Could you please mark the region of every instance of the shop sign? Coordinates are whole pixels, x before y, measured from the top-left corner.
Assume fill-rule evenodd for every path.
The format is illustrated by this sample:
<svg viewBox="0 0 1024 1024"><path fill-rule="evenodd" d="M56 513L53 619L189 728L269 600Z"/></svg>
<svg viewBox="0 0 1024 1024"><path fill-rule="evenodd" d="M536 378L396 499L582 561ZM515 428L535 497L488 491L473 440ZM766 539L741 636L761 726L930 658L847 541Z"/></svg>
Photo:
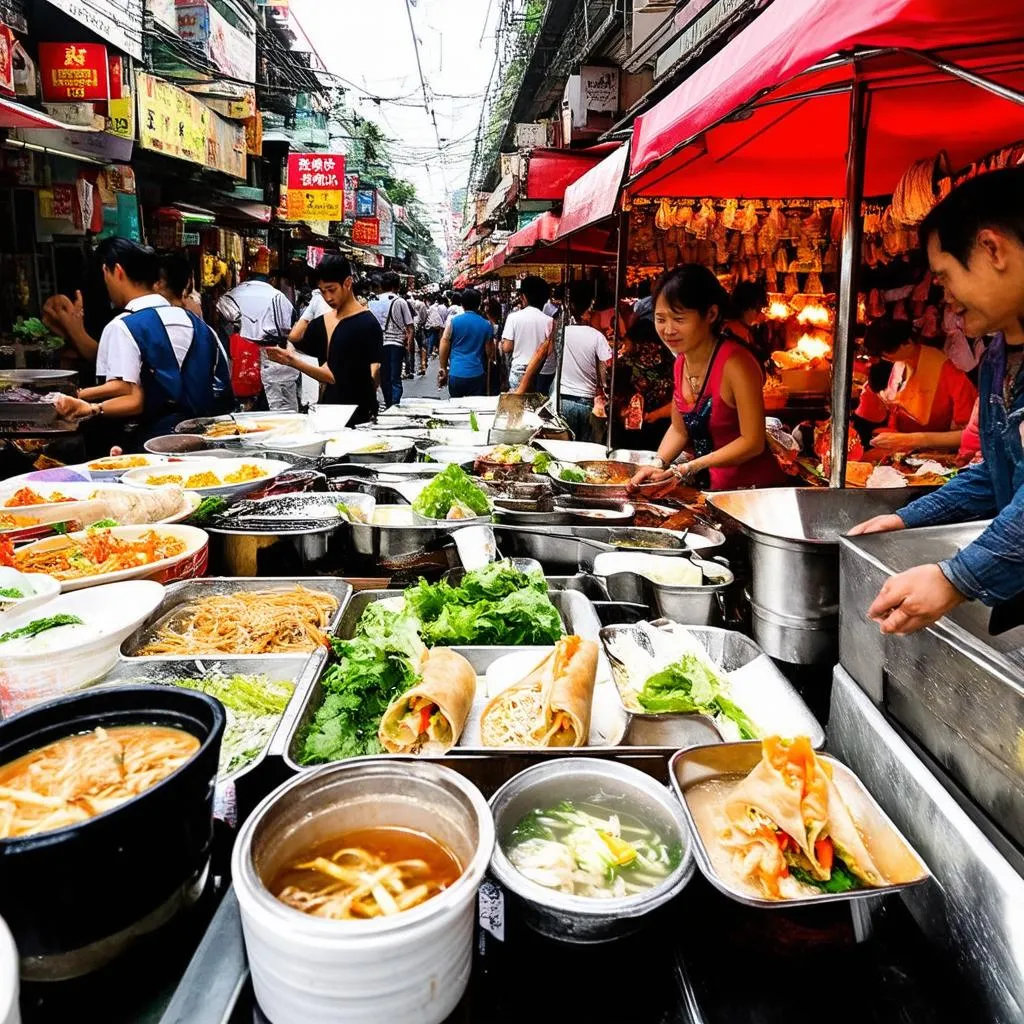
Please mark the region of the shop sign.
<svg viewBox="0 0 1024 1024"><path fill-rule="evenodd" d="M143 56L143 0L47 0L51 5L110 43L117 49L141 60Z"/></svg>
<svg viewBox="0 0 1024 1024"><path fill-rule="evenodd" d="M250 156L258 157L262 156L263 136L263 119L262 112L257 110L254 116L246 119L244 123L246 139L247 151Z"/></svg>
<svg viewBox="0 0 1024 1024"><path fill-rule="evenodd" d="M39 215L42 219L51 220L72 220L74 211L74 188L70 185L55 185L50 188L39 190Z"/></svg>
<svg viewBox="0 0 1024 1024"><path fill-rule="evenodd" d="M377 201L377 212L380 229L380 239L376 247L383 256L395 257L396 251L395 222L392 205L378 192Z"/></svg>
<svg viewBox="0 0 1024 1024"><path fill-rule="evenodd" d="M376 216L377 209L376 204L376 190L372 188L367 189L359 189L357 193L355 215L359 218Z"/></svg>
<svg viewBox="0 0 1024 1024"><path fill-rule="evenodd" d="M78 43L50 43L42 42L37 45L43 102L51 103L104 101L110 97L110 89L107 48L104 44Z"/></svg>
<svg viewBox="0 0 1024 1024"><path fill-rule="evenodd" d="M288 216L290 220L302 220L339 221L343 220L345 173L344 175L345 157L339 154L292 153L288 157Z"/></svg>
<svg viewBox="0 0 1024 1024"><path fill-rule="evenodd" d="M108 111L106 131L120 138L134 140L135 136L135 105L133 97L129 96L127 98L110 100L108 104Z"/></svg>
<svg viewBox="0 0 1024 1024"><path fill-rule="evenodd" d="M345 177L345 187L343 204L344 220L351 220L355 218L356 214L356 199L359 186L359 174L347 174Z"/></svg>
<svg viewBox="0 0 1024 1024"><path fill-rule="evenodd" d="M604 113L616 113L619 105L619 73L616 67L583 66L580 71L583 110Z"/></svg>
<svg viewBox="0 0 1024 1024"><path fill-rule="evenodd" d="M315 269L322 261L326 252L323 247L309 246L306 253L306 262L308 266Z"/></svg>
<svg viewBox="0 0 1024 1024"><path fill-rule="evenodd" d="M518 123L515 128L514 139L516 148L520 150L530 150L540 147L546 147L548 143L548 125L544 122L536 123Z"/></svg>
<svg viewBox="0 0 1024 1024"><path fill-rule="evenodd" d="M184 231L181 235L181 245L184 247L198 247L200 244L200 236L199 232Z"/></svg>
<svg viewBox="0 0 1024 1024"><path fill-rule="evenodd" d="M11 29L5 24L0 21L0 94L13 95L15 90L14 85L14 48L16 40Z"/></svg>
<svg viewBox="0 0 1024 1024"><path fill-rule="evenodd" d="M198 44L206 51L213 62L224 73L234 78L249 82L256 81L256 55L255 22L248 18L243 21L244 28L237 28L229 22L206 0L177 0L177 34L184 40Z"/></svg>
<svg viewBox="0 0 1024 1024"><path fill-rule="evenodd" d="M175 7L175 0L145 0L145 8L152 18L154 22L177 34L177 15Z"/></svg>
<svg viewBox="0 0 1024 1024"><path fill-rule="evenodd" d="M247 168L247 148L245 127L241 124L230 121L212 112L210 112L210 135L208 141L208 165L234 177L245 179Z"/></svg>
<svg viewBox="0 0 1024 1024"><path fill-rule="evenodd" d="M355 245L375 247L380 244L380 227L379 220L375 217L364 217L355 219L352 228L352 241Z"/></svg>

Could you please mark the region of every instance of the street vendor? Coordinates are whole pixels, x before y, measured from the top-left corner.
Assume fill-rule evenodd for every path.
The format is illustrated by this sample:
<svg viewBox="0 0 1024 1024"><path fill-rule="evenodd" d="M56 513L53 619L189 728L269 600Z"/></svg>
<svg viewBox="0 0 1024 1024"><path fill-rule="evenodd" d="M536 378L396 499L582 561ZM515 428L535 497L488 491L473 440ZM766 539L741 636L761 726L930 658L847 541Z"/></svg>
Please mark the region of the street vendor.
<svg viewBox="0 0 1024 1024"><path fill-rule="evenodd" d="M106 326L98 342L97 373L105 379L102 385L79 392L79 397L62 396L56 401L60 415L79 421L90 420L113 422L122 429L130 422L138 424L138 430L117 442L128 449L139 448L147 439L172 432L177 424L186 418L213 415L231 400L227 363L211 329L194 314L172 304L154 290L159 276L159 258L153 250L124 238L110 238L101 242L97 250L111 302L125 311Z"/></svg>
<svg viewBox="0 0 1024 1024"><path fill-rule="evenodd" d="M868 612L886 634L909 634L925 628L965 601L980 600L992 606L1011 600L1024 590L1024 272L1024 167L1015 167L988 173L964 183L933 209L921 225L920 236L936 281L945 288L947 302L963 314L966 334L971 337L994 335L980 366L979 428L983 461L967 468L941 489L910 504L898 513L876 517L852 529L854 535L995 518L978 538L945 562L912 568L889 579Z"/></svg>
<svg viewBox="0 0 1024 1024"><path fill-rule="evenodd" d="M891 367L885 387L877 391L869 386L864 387L856 415L878 428L871 438L872 447L893 451L958 450L961 446L963 431L970 421L977 391L964 372L958 369L941 350L916 340L911 321L882 317L868 325L863 345L868 354Z"/></svg>
<svg viewBox="0 0 1024 1024"><path fill-rule="evenodd" d="M662 276L654 291L655 327L663 343L676 358L671 422L657 452L662 467L643 466L632 480L634 486L647 480L697 483L707 470L712 490L775 486L785 482L784 475L766 443L762 371L754 355L743 344L723 335L724 311L729 307L729 297L710 268L687 263ZM686 450L693 451L693 459L674 466L675 459Z"/></svg>

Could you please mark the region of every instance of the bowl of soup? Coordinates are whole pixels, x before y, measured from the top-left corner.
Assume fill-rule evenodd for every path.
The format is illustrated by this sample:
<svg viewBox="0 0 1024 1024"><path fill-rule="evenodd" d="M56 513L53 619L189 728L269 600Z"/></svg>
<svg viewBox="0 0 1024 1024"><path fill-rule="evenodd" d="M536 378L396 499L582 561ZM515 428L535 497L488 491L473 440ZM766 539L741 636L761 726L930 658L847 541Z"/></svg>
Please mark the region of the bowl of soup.
<svg viewBox="0 0 1024 1024"><path fill-rule="evenodd" d="M161 929L200 899L208 877L213 836L213 793L226 714L221 704L207 695L170 687L126 687L90 691L39 706L0 723L0 911L16 939L24 980L46 982L80 977L107 965L136 941Z"/></svg>
<svg viewBox="0 0 1024 1024"><path fill-rule="evenodd" d="M540 763L516 775L496 792L490 801L497 836L490 872L520 903L524 922L540 933L557 940L581 943L603 942L636 932L649 915L673 899L693 877L694 861L683 810L666 788L639 770L615 761L570 758Z"/></svg>
<svg viewBox="0 0 1024 1024"><path fill-rule="evenodd" d="M426 761L359 758L298 776L267 797L243 826L233 851L232 870L256 998L269 1020L343 1020L350 1024L440 1024L454 1011L469 981L477 887L483 878L494 843L493 823L484 796L460 774Z"/></svg>

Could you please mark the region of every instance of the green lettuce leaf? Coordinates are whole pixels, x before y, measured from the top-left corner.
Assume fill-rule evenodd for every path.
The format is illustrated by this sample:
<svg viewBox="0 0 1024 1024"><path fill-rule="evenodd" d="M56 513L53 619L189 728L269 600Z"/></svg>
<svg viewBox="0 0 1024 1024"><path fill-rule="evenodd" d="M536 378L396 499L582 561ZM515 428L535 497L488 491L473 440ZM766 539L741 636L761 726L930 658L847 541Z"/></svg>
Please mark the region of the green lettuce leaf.
<svg viewBox="0 0 1024 1024"><path fill-rule="evenodd" d="M425 487L413 502L413 510L428 518L445 519L455 502L460 502L478 516L488 515L491 511L488 497L458 465L452 464L446 467Z"/></svg>

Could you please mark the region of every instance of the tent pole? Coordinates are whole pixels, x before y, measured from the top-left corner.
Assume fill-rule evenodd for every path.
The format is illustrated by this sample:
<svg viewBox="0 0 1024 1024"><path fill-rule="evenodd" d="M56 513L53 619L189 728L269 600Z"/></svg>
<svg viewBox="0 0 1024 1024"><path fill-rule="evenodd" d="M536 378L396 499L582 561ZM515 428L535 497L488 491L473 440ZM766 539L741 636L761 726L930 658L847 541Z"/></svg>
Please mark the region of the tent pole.
<svg viewBox="0 0 1024 1024"><path fill-rule="evenodd" d="M615 286L612 355L608 400L606 404L607 422L606 446L610 451L613 447L614 407L617 355L622 340L619 335L620 313L620 306L624 296L628 257L629 212L625 209L620 212L619 221Z"/></svg>
<svg viewBox="0 0 1024 1024"><path fill-rule="evenodd" d="M851 95L843 229L841 249L837 323L834 337L831 404L831 461L829 486L835 488L846 486L847 441L850 418L853 359L857 318L858 280L861 257L862 229L861 208L863 197L869 104L866 82L855 80Z"/></svg>
<svg viewBox="0 0 1024 1024"><path fill-rule="evenodd" d="M556 361L556 375L554 389L556 414L561 419L561 386L564 355L565 333L567 324L568 292L571 270L570 264L571 258L571 242L568 238L566 242L565 255L561 277L563 290L562 312L557 327L555 339Z"/></svg>
<svg viewBox="0 0 1024 1024"><path fill-rule="evenodd" d="M958 79L973 85L1001 98L1020 105L1024 105L1024 93L949 61L940 58L927 52L903 48L902 52L909 56L916 58Z"/></svg>

